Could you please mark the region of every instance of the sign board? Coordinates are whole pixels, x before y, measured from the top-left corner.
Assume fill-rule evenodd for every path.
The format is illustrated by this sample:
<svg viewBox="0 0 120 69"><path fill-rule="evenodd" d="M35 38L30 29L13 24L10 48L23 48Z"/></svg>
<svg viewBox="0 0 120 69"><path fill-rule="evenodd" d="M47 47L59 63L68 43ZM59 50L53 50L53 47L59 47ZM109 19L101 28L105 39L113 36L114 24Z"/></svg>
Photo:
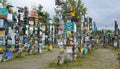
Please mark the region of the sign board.
<svg viewBox="0 0 120 69"><path fill-rule="evenodd" d="M4 41L4 40L3 36L0 36L0 45L3 45Z"/></svg>
<svg viewBox="0 0 120 69"><path fill-rule="evenodd" d="M4 30L0 31L0 36L4 36L5 34Z"/></svg>
<svg viewBox="0 0 120 69"><path fill-rule="evenodd" d="M59 30L64 30L64 24L60 23L59 26Z"/></svg>
<svg viewBox="0 0 120 69"><path fill-rule="evenodd" d="M66 22L64 23L65 29L65 31L74 31L74 22Z"/></svg>
<svg viewBox="0 0 120 69"><path fill-rule="evenodd" d="M34 25L34 21L29 21L30 26L31 25Z"/></svg>
<svg viewBox="0 0 120 69"><path fill-rule="evenodd" d="M95 31L97 31L97 27L95 25L94 30Z"/></svg>
<svg viewBox="0 0 120 69"><path fill-rule="evenodd" d="M8 11L7 8L0 8L0 14L2 14L6 16L8 15Z"/></svg>
<svg viewBox="0 0 120 69"><path fill-rule="evenodd" d="M75 23L74 26L74 32L77 32L77 28Z"/></svg>
<svg viewBox="0 0 120 69"><path fill-rule="evenodd" d="M30 16L35 16L35 10L33 10L29 12Z"/></svg>
<svg viewBox="0 0 120 69"><path fill-rule="evenodd" d="M8 14L7 18L8 22L12 22L13 20L13 14L12 13L8 13Z"/></svg>
<svg viewBox="0 0 120 69"><path fill-rule="evenodd" d="M0 8L3 8L3 6L1 2L0 4Z"/></svg>
<svg viewBox="0 0 120 69"><path fill-rule="evenodd" d="M0 28L4 28L4 20L2 19L0 19Z"/></svg>
<svg viewBox="0 0 120 69"><path fill-rule="evenodd" d="M73 51L72 52L72 47L66 47L66 53L72 53Z"/></svg>
<svg viewBox="0 0 120 69"><path fill-rule="evenodd" d="M47 27L43 26L42 25L42 30L45 31L45 28Z"/></svg>

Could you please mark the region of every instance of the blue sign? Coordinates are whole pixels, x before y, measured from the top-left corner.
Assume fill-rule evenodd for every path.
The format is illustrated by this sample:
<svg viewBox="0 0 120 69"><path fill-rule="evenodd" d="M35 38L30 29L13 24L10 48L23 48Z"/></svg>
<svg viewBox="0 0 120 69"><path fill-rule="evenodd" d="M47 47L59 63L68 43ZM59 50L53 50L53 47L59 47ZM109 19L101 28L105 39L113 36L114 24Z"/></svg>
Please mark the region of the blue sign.
<svg viewBox="0 0 120 69"><path fill-rule="evenodd" d="M0 8L0 14L2 14L6 16L8 15L8 9L6 8Z"/></svg>
<svg viewBox="0 0 120 69"><path fill-rule="evenodd" d="M66 22L64 23L65 29L65 31L74 31L74 22Z"/></svg>
<svg viewBox="0 0 120 69"><path fill-rule="evenodd" d="M0 19L0 28L4 28L4 20L2 19Z"/></svg>
<svg viewBox="0 0 120 69"><path fill-rule="evenodd" d="M95 25L94 30L95 31L97 31L97 27Z"/></svg>

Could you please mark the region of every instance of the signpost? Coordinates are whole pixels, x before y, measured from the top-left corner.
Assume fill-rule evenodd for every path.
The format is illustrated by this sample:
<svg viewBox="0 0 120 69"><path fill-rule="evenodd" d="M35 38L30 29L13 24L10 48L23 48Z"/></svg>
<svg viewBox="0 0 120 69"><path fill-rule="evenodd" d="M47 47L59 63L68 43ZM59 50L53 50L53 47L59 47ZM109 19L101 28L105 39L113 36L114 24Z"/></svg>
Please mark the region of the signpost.
<svg viewBox="0 0 120 69"><path fill-rule="evenodd" d="M65 30L64 28L65 32L68 32L65 34L69 34L70 35L66 35L68 36L66 37L70 39L67 39L67 44L64 46L66 46L67 58L68 61L72 61L74 59L74 55L71 54L74 54L74 50L73 49L75 45L74 44L74 36L73 38L74 33L71 32L76 32L75 28L76 30L76 26L74 22L65 22L64 24ZM70 34L69 33L70 31Z"/></svg>
<svg viewBox="0 0 120 69"><path fill-rule="evenodd" d="M0 8L0 28L2 28L2 30L0 32L0 46L2 46L3 48L4 44L4 35L5 37L4 33L5 33L3 29L4 27L4 20L7 16L8 15L8 11L7 8Z"/></svg>

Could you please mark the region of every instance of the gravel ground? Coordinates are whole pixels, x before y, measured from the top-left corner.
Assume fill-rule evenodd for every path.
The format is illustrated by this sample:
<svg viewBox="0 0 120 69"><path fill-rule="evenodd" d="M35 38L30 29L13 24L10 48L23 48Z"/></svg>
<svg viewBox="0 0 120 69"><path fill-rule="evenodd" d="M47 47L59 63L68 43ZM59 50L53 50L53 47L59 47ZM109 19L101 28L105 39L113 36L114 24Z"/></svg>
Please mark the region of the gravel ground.
<svg viewBox="0 0 120 69"><path fill-rule="evenodd" d="M53 61L56 60L58 55L59 51L56 47L55 49L52 49L54 50L50 52L46 52L44 53L39 55L35 55L27 56L24 58L17 59L6 62L1 62L0 65L0 69L51 69L49 68L48 68L48 64Z"/></svg>
<svg viewBox="0 0 120 69"><path fill-rule="evenodd" d="M67 69L120 69L120 68L118 68L118 65L119 63L117 59L117 54L110 49L106 49L100 48L101 49L97 49L94 54L88 57L88 58L81 61L84 65L80 67L69 68Z"/></svg>
<svg viewBox="0 0 120 69"><path fill-rule="evenodd" d="M55 48L52 52L46 52L40 55L28 56L22 59L16 59L11 61L5 62L1 62L0 65L0 69L52 69L48 67L48 65L49 63L57 60L58 52L59 54L59 49ZM96 50L95 50L94 54L91 55L85 59L84 59L80 62L84 64L83 65L79 67L69 68L70 67L64 68L62 69L119 69L118 66L117 54L110 49L100 48Z"/></svg>

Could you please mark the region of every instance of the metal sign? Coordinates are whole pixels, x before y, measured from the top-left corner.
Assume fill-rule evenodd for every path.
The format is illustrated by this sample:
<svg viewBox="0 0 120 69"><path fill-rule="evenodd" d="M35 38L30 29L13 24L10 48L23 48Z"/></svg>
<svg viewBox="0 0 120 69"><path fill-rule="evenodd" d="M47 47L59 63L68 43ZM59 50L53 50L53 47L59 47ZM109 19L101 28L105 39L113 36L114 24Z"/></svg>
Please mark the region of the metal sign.
<svg viewBox="0 0 120 69"><path fill-rule="evenodd" d="M6 16L8 15L8 11L7 8L0 8L0 14L2 14Z"/></svg>
<svg viewBox="0 0 120 69"><path fill-rule="evenodd" d="M73 51L72 52L72 47L66 47L66 52L68 53L72 53Z"/></svg>
<svg viewBox="0 0 120 69"><path fill-rule="evenodd" d="M0 28L4 28L4 20L2 19L0 19Z"/></svg>
<svg viewBox="0 0 120 69"><path fill-rule="evenodd" d="M95 31L97 31L97 27L95 25L94 30Z"/></svg>
<svg viewBox="0 0 120 69"><path fill-rule="evenodd" d="M64 23L65 29L65 31L74 31L74 22L66 22Z"/></svg>

